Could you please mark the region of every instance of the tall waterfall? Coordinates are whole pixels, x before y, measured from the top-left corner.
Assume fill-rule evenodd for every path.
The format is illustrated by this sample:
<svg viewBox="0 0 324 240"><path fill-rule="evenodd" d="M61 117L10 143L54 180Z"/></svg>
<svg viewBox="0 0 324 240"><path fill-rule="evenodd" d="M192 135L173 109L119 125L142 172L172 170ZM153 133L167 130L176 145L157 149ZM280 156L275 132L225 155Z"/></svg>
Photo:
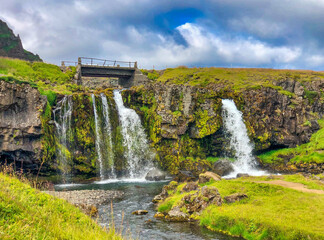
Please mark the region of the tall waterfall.
<svg viewBox="0 0 324 240"><path fill-rule="evenodd" d="M231 177L236 175L238 173L247 173L251 175L261 175L265 173L256 169L256 161L252 154L253 146L248 137L247 130L242 117L242 113L237 109L235 104L233 100L223 99L222 102L222 113L223 123L225 134L230 140L230 147L234 152L236 160L233 165L234 169L234 173L230 173Z"/></svg>
<svg viewBox="0 0 324 240"><path fill-rule="evenodd" d="M114 157L112 139L112 133L110 120L109 115L109 108L106 95L102 93L100 95L102 101L103 109L104 127L106 135L105 139L106 143L106 148L108 164L110 168L111 174L110 172L111 177L109 178L116 178L116 175L114 167Z"/></svg>
<svg viewBox="0 0 324 240"><path fill-rule="evenodd" d="M124 106L120 90L114 90L114 99L116 103L119 116L119 120L121 125L121 130L123 138L123 143L125 150L124 155L127 160L128 168L128 174L130 178L139 178L144 176L152 166L152 152L150 151L146 136L139 117L135 111Z"/></svg>
<svg viewBox="0 0 324 240"><path fill-rule="evenodd" d="M99 168L100 178L102 181L104 178L104 173L103 160L101 148L101 144L102 140L100 128L98 115L96 105L95 96L93 93L91 96L92 98L94 115L95 119L95 138L96 136L95 142L96 150L98 157Z"/></svg>
<svg viewBox="0 0 324 240"><path fill-rule="evenodd" d="M60 168L64 182L68 182L70 177L70 167L68 163L68 158L72 156L70 156L69 145L71 134L71 124L73 105L72 96L66 96L58 103L58 107L53 111L54 117L54 122L56 127L56 131L57 137L59 141L58 152L58 157Z"/></svg>

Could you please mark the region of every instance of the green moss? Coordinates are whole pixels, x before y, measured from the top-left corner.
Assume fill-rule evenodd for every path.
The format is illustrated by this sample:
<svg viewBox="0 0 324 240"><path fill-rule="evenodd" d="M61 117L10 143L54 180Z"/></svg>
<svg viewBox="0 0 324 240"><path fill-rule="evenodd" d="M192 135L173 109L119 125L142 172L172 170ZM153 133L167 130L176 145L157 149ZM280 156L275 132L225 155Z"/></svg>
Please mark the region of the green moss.
<svg viewBox="0 0 324 240"><path fill-rule="evenodd" d="M324 119L322 119L317 121L321 125L321 129L314 133L311 138L309 143L303 144L295 148L290 148L275 150L270 151L265 153L258 156L264 164L278 164L283 163L289 158L290 163L302 163L300 162L309 163L324 163Z"/></svg>

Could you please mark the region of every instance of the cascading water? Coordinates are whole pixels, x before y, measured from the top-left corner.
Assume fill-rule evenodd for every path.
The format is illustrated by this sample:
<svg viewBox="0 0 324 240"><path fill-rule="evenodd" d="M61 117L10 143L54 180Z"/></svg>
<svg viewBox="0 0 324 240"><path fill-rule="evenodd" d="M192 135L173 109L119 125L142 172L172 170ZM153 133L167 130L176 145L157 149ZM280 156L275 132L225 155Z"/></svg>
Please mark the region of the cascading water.
<svg viewBox="0 0 324 240"><path fill-rule="evenodd" d="M112 133L110 120L109 115L109 108L106 95L102 93L100 95L102 101L103 109L103 115L105 126L104 125L106 136L105 138L107 147L107 153L108 163L110 168L111 174L110 178L116 178L116 175L114 167L114 157L112 139Z"/></svg>
<svg viewBox="0 0 324 240"><path fill-rule="evenodd" d="M71 134L70 130L71 126L72 113L73 107L72 96L66 96L58 103L58 107L53 111L54 117L54 121L56 128L56 133L59 140L58 151L58 158L62 175L63 181L68 183L70 176L70 168L68 164L68 158L70 155L69 149L69 145Z"/></svg>
<svg viewBox="0 0 324 240"><path fill-rule="evenodd" d="M223 99L222 102L222 114L224 130L226 136L230 138L230 147L234 152L236 161L233 163L234 171L229 177L234 177L238 173L247 173L250 175L261 175L265 173L265 172L256 169L256 161L252 154L253 146L250 141L247 133L247 129L245 125L242 117L242 113L237 109L235 104L233 100Z"/></svg>
<svg viewBox="0 0 324 240"><path fill-rule="evenodd" d="M99 169L100 179L103 180L104 178L104 174L103 161L101 149L101 141L102 141L99 122L98 115L96 107L95 96L93 93L91 96L92 98L94 115L95 119L95 138L96 136L95 142L95 146L98 157Z"/></svg>
<svg viewBox="0 0 324 240"><path fill-rule="evenodd" d="M123 143L125 150L124 155L127 160L128 168L128 174L130 178L139 178L144 177L144 174L147 173L152 166L152 160L153 156L151 151L150 151L146 136L139 117L135 111L124 106L120 90L114 90L114 99L116 103L120 122L121 126L121 130L123 138Z"/></svg>

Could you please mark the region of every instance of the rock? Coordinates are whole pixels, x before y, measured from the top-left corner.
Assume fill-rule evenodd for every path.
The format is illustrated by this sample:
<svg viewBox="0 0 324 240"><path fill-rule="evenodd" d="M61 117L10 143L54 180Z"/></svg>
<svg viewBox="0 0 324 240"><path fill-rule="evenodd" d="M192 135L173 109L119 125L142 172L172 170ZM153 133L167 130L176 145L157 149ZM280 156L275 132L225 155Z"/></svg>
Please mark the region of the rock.
<svg viewBox="0 0 324 240"><path fill-rule="evenodd" d="M247 198L249 197L245 194L241 193L237 193L227 196L224 197L224 198L227 203L233 203L239 201L243 199Z"/></svg>
<svg viewBox="0 0 324 240"><path fill-rule="evenodd" d="M199 175L199 182L200 184L208 182L212 179L215 181L220 181L221 179L222 178L218 175L212 172L206 172Z"/></svg>
<svg viewBox="0 0 324 240"><path fill-rule="evenodd" d="M131 213L134 215L145 215L149 212L146 210L138 210Z"/></svg>
<svg viewBox="0 0 324 240"><path fill-rule="evenodd" d="M229 160L225 159L220 159L222 160L219 160L213 164L213 172L217 173L218 175L223 176L227 175L233 171L234 171L232 164Z"/></svg>
<svg viewBox="0 0 324 240"><path fill-rule="evenodd" d="M205 186L199 190L195 193L187 195L182 198L182 202L180 203L179 207L183 207L187 210L186 211L188 214L199 213L211 204L215 204L216 205L221 206L222 202L223 202L221 197L217 189L218 188Z"/></svg>
<svg viewBox="0 0 324 240"><path fill-rule="evenodd" d="M221 206L223 201L222 200L221 196L217 188L212 186L211 187L205 186L201 188L201 195L204 197L208 198L210 203L216 203L216 205Z"/></svg>
<svg viewBox="0 0 324 240"><path fill-rule="evenodd" d="M155 169L150 170L147 174L146 173L145 179L151 181L156 181L165 180L166 174L160 170L155 168Z"/></svg>
<svg viewBox="0 0 324 240"><path fill-rule="evenodd" d="M196 179L192 173L191 171L179 171L179 172L174 179L174 181L181 182L185 182L194 181Z"/></svg>
<svg viewBox="0 0 324 240"><path fill-rule="evenodd" d="M182 189L182 191L187 192L193 191L198 189L198 184L195 182L188 182Z"/></svg>
<svg viewBox="0 0 324 240"><path fill-rule="evenodd" d="M236 176L236 178L239 178L244 177L242 178L246 177L249 177L249 174L245 173L238 173Z"/></svg>
<svg viewBox="0 0 324 240"><path fill-rule="evenodd" d="M166 216L162 213L160 212L156 212L158 213L155 213L154 218L161 219L162 219Z"/></svg>
<svg viewBox="0 0 324 240"><path fill-rule="evenodd" d="M162 188L162 192L154 197L152 201L153 203L157 203L160 202L169 196L168 191L173 191L177 188L178 184L177 182L173 181L170 182L170 183Z"/></svg>
<svg viewBox="0 0 324 240"><path fill-rule="evenodd" d="M179 206L177 206L173 208L168 212L168 214L165 219L169 221L178 222L188 221L189 217L189 215L181 211Z"/></svg>
<svg viewBox="0 0 324 240"><path fill-rule="evenodd" d="M28 84L20 84L10 83L0 80L0 161L7 162L8 164L15 163L16 167L30 170L34 173L37 173L41 158L42 148L42 144L41 142L43 134L42 125L40 117L42 111L44 111L47 101L46 96L41 96L38 90L32 87Z"/></svg>

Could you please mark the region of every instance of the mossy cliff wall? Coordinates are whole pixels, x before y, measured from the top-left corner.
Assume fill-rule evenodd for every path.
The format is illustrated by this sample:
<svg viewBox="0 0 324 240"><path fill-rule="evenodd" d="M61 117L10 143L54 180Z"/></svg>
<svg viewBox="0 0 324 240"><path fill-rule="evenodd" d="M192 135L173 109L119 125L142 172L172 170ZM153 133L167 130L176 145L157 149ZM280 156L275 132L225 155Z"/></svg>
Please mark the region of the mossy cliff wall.
<svg viewBox="0 0 324 240"><path fill-rule="evenodd" d="M63 170L60 164L60 157L57 150L61 149L61 154L64 154L67 161L67 165L63 166L68 169L72 176L82 176L92 177L96 176L98 172L98 157L95 144L96 139L95 132L95 122L93 110L93 103L91 98L91 94L86 93L72 94L72 108L71 125L67 132L67 147L61 145L57 133L53 124L54 117L53 114L49 117L43 127L44 128L43 155L45 171L54 171ZM101 93L104 93L108 99L110 122L112 126L112 140L114 143L113 153L115 161L114 166L118 173L124 169L126 162L123 154L124 150L123 148L118 115L115 102L113 98L113 94L111 89L107 89ZM103 108L100 96L98 94L102 92L95 92L96 106L100 128L100 134L103 134L101 129L103 129L104 123L102 110ZM64 97L65 96L58 96L58 102ZM56 104L51 111L60 106ZM100 149L104 149L102 145Z"/></svg>
<svg viewBox="0 0 324 240"><path fill-rule="evenodd" d="M226 145L222 127L221 106L221 99L227 98L234 99L237 106L242 112L251 139L254 143L256 152L258 153L272 149L287 147L293 147L308 142L312 134L320 128L316 120L322 117L324 107L323 94L324 81L307 82L302 84L294 79L284 79L266 87L258 85L238 90L234 90L222 85L213 84L203 87L186 85L158 83L140 87L134 87L123 92L125 104L134 109L142 116L143 121L153 145L157 151L161 165L172 173L177 173L180 169L195 170L202 170L196 168L208 168L211 164L204 159L211 157L220 157Z"/></svg>

